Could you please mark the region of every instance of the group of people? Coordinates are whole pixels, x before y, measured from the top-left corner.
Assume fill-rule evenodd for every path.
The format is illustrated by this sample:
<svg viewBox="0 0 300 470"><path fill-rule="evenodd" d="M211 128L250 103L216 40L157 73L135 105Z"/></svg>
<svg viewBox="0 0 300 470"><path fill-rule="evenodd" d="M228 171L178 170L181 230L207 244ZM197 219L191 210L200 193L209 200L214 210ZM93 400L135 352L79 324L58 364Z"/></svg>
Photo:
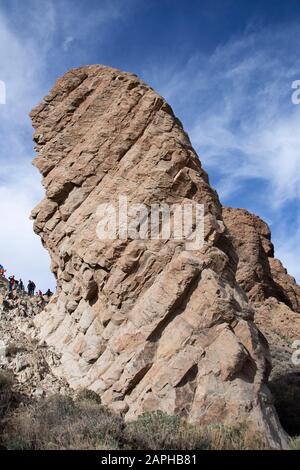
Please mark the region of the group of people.
<svg viewBox="0 0 300 470"><path fill-rule="evenodd" d="M7 287L8 293L14 292L12 291L15 290L19 293L21 293L25 292L24 284L23 283L22 279L18 280L14 278L16 277L13 275L8 278L8 283Z"/></svg>
<svg viewBox="0 0 300 470"><path fill-rule="evenodd" d="M41 290L36 290L36 286L34 282L30 280L28 281L27 290L25 290L25 287L23 282L22 279L17 280L14 275L10 275L8 279L7 290L8 294L10 294L14 291L18 294L22 294L26 293L30 296L35 296L33 295L51 297L53 294L49 288L44 295ZM3 266L3 265L0 264L0 277L4 277L6 280L5 275L6 271Z"/></svg>

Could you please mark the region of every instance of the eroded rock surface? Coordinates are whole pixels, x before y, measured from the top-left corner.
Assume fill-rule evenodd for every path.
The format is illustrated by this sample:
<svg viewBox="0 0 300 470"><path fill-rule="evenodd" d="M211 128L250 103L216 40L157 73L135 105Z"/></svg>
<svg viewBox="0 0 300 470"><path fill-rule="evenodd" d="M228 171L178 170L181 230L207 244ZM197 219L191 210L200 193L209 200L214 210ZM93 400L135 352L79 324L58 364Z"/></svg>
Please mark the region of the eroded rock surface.
<svg viewBox="0 0 300 470"><path fill-rule="evenodd" d="M274 447L286 446L286 441L271 403L271 398L266 383L270 368L270 358L267 342L253 322L253 311L235 277L238 257L224 226L221 205L181 124L163 98L133 75L102 66L90 66L70 71L58 81L51 92L31 114L36 131L34 137L38 154L34 162L42 174L46 197L33 211L34 227L51 255L53 271L57 278L57 294L35 322L40 329L40 337L62 354L62 373L74 388L86 387L100 394L103 403L131 419L143 412L160 409L170 414L180 414L193 423L234 423L245 420L258 432L263 433ZM200 250L187 251L183 240L118 240L100 241L96 234L98 205L106 202L117 204L120 195L126 195L129 204L138 203L150 204L163 202L168 204L201 203L205 205L205 244Z"/></svg>
<svg viewBox="0 0 300 470"><path fill-rule="evenodd" d="M223 208L223 214L224 220L231 234L234 246L239 257L237 279L247 294L255 311L255 321L268 340L271 349L273 366L272 377L276 378L296 374L300 377L300 367L292 362L292 356L295 351L293 347L294 342L300 340L300 287L278 259L274 258L274 249L271 239L271 234L268 225L257 216L243 209Z"/></svg>
<svg viewBox="0 0 300 470"><path fill-rule="evenodd" d="M245 291L252 302L261 302L270 297L274 297L279 301L284 303L294 311L300 313L300 287L296 282L294 278L288 274L286 270L278 259L274 258L274 247L271 241L271 233L267 224L257 216L243 209L228 208L224 207L223 212L224 220L231 234L234 246L239 257L237 276L238 281Z"/></svg>

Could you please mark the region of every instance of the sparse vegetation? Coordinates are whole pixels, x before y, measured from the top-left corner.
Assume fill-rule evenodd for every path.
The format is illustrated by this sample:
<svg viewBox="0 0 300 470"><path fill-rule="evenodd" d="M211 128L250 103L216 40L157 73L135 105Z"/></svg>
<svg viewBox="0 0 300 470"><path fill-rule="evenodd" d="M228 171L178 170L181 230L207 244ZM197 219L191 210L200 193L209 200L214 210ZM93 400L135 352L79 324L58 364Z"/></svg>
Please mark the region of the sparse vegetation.
<svg viewBox="0 0 300 470"><path fill-rule="evenodd" d="M294 438L292 438L291 441L291 450L300 450L300 436Z"/></svg>
<svg viewBox="0 0 300 470"><path fill-rule="evenodd" d="M188 424L180 418L169 416L159 411L141 415L136 421L126 424L121 417L114 414L100 404L98 398L93 393L81 391L75 399L66 396L56 395L49 398L45 398L32 405L11 412L9 419L2 434L2 440L1 445L9 449L33 450L44 449L135 449L160 450L253 449L267 448L262 439L253 434L242 424L231 428L223 426L195 427Z"/></svg>
<svg viewBox="0 0 300 470"><path fill-rule="evenodd" d="M135 421L127 424L126 429L126 433L130 442L135 444L136 449L187 450L213 450L230 449L234 450L253 449L263 449L268 448L261 437L255 435L242 423L233 427L229 427L221 425L212 425L203 427L190 425L178 417L166 415L160 411L143 414Z"/></svg>
<svg viewBox="0 0 300 470"><path fill-rule="evenodd" d="M70 397L55 395L47 399L42 399L35 404L27 407L24 411L18 410L10 419L3 433L3 445L10 449L32 450L45 449L101 449L116 448L124 426L122 419L114 415L95 402L86 399L76 402Z"/></svg>
<svg viewBox="0 0 300 470"><path fill-rule="evenodd" d="M0 445L6 449L15 450L71 449L88 450L122 449L159 450L240 450L265 449L269 447L260 435L255 434L242 423L229 427L222 425L192 426L177 416L170 416L160 411L142 414L135 421L126 423L122 417L113 413L101 405L101 398L95 393L88 390L78 391L74 398L57 394L23 406L16 406L12 389L13 379L11 374L1 370L0 375L0 409L1 431ZM298 386L278 379L272 386L278 411L283 424L288 431L297 431L299 423ZM300 436L295 433L291 443L292 449L300 450Z"/></svg>
<svg viewBox="0 0 300 470"><path fill-rule="evenodd" d="M12 392L12 384L13 380L11 374L8 374L10 373L4 371L0 371L0 418L1 420L9 408L11 404Z"/></svg>

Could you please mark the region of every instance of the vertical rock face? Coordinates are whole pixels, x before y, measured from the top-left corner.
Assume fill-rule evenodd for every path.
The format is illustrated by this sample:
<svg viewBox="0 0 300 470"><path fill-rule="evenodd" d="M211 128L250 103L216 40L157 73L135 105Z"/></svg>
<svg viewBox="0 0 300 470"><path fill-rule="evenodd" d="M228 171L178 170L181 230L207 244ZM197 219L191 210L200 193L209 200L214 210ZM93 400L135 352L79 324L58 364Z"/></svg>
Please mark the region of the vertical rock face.
<svg viewBox="0 0 300 470"><path fill-rule="evenodd" d="M291 358L294 351L293 342L300 339L300 288L295 281L287 272L280 261L274 258L274 250L271 240L270 230L266 223L256 216L243 209L223 208L223 217L232 237L233 243L239 258L237 274L237 279L247 294L255 311L255 321L258 325L268 340L271 349L273 364L273 377L284 376L288 377L288 374L300 374L300 368L292 363Z"/></svg>
<svg viewBox="0 0 300 470"><path fill-rule="evenodd" d="M272 297L285 304L295 312L300 313L300 287L296 284L295 279L290 276L280 261L274 258L274 248L272 243L270 230L267 224L257 216L243 209L223 208L223 218L230 232L234 246L239 258L237 276L238 281L245 291L252 302L262 302L266 299Z"/></svg>
<svg viewBox="0 0 300 470"><path fill-rule="evenodd" d="M57 278L57 294L37 320L40 336L62 354L63 373L73 387L87 387L100 394L103 403L131 419L143 412L160 409L170 414L180 414L193 423L233 423L245 420L257 431L262 433L274 447L285 446L285 438L273 409L266 383L270 368L269 350L266 341L253 322L253 312L235 278L238 258L225 229L218 196L212 189L186 133L165 100L134 75L102 66L90 66L71 71L58 81L51 92L31 114L35 131L34 138L38 154L34 162L42 174L46 197L33 211L34 227L51 255L53 271ZM170 204L201 203L205 208L205 242L201 249L188 251L183 240L148 240L122 239L103 241L97 237L97 207L103 203L117 204L120 195L127 196L128 205L162 203Z"/></svg>

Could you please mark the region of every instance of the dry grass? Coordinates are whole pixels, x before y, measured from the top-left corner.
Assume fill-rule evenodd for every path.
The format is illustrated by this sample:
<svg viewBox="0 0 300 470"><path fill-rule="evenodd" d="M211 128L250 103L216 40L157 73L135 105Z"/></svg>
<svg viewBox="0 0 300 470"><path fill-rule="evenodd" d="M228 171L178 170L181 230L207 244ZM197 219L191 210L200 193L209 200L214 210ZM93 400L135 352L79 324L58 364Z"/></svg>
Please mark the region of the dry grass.
<svg viewBox="0 0 300 470"><path fill-rule="evenodd" d="M136 421L126 424L122 418L112 413L99 404L99 397L89 392L80 392L75 400L68 397L57 395L47 399L42 399L36 404L17 411L11 416L2 436L2 445L9 449L94 449L98 450L106 449L175 450L236 449L261 449L266 447L262 440L250 433L244 425L229 428L224 426L196 427L189 425L179 418L166 415L160 411L142 415Z"/></svg>
<svg viewBox="0 0 300 470"><path fill-rule="evenodd" d="M152 413L147 413L142 415L135 421L127 424L126 431L129 440L135 449L171 450L209 450L234 449L238 450L255 449L264 449L268 447L261 438L248 430L245 424L241 424L231 427L220 425L202 426L194 426L190 425L178 417L170 416L159 411Z"/></svg>
<svg viewBox="0 0 300 470"><path fill-rule="evenodd" d="M3 445L10 449L34 450L43 449L116 449L124 425L122 419L110 413L100 405L88 400L83 400L75 403L70 397L55 395L50 398L40 400L35 406L29 406L23 411L18 410L11 418L3 433Z"/></svg>
<svg viewBox="0 0 300 470"><path fill-rule="evenodd" d="M292 438L291 441L291 450L300 450L300 436L294 438Z"/></svg>
<svg viewBox="0 0 300 470"><path fill-rule="evenodd" d="M1 371L0 372L0 419L2 419L4 415L5 415L11 404L12 394L12 386L13 380L12 375L7 372Z"/></svg>

